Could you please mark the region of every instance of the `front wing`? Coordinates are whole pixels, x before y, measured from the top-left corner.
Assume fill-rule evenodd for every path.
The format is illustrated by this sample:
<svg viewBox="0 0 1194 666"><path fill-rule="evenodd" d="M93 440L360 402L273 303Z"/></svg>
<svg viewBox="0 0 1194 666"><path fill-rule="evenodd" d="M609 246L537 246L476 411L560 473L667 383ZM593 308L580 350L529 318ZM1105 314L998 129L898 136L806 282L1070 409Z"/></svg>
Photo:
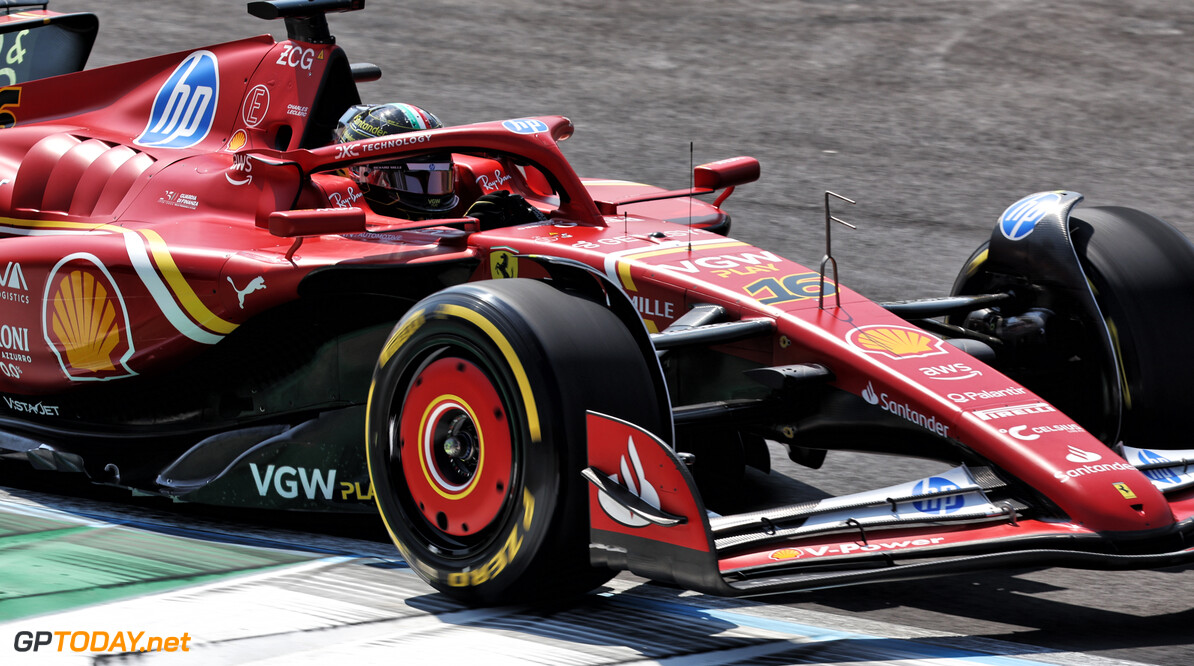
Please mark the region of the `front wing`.
<svg viewBox="0 0 1194 666"><path fill-rule="evenodd" d="M689 472L670 447L649 432L619 419L592 412L588 414L588 467L581 473L589 482L590 562L711 594L745 596L943 575L983 569L1058 566L1098 569L1141 569L1178 565L1194 561L1194 493L1185 482L1194 452L1169 452L1163 457L1126 450L1126 457L1167 494L1175 521L1144 533L1118 534L1098 533L1072 521L1025 517L1033 513L1029 504L1010 496L1008 487L989 469L961 466L931 477L876 490L731 516L712 515L705 509Z"/></svg>

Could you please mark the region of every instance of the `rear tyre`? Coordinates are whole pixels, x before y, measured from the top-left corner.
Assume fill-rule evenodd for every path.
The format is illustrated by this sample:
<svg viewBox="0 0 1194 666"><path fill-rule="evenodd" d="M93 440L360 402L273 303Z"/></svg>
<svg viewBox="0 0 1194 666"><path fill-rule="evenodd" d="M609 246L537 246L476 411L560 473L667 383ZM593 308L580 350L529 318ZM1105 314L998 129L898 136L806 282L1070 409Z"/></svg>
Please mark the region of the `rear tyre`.
<svg viewBox="0 0 1194 666"><path fill-rule="evenodd" d="M659 433L663 431L658 400L644 354L619 318L601 305L563 293L542 282L514 279L462 285L437 292L414 306L393 331L379 359L369 401L367 450L370 472L381 514L400 551L415 571L438 590L466 603L481 604L529 602L581 594L608 580L614 572L590 567L588 551L588 489L579 473L586 463L585 410L591 409L622 418Z"/></svg>

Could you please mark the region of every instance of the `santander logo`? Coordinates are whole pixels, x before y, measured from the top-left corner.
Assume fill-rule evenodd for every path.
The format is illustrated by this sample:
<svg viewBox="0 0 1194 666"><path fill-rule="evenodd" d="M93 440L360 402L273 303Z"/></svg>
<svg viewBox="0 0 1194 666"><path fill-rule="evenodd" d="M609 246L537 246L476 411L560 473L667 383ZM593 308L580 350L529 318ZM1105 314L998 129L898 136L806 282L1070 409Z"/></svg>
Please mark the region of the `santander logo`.
<svg viewBox="0 0 1194 666"><path fill-rule="evenodd" d="M1102 459L1102 456L1096 453L1083 450L1071 445L1069 448L1069 454L1065 457L1068 461L1081 464L1096 462Z"/></svg>
<svg viewBox="0 0 1194 666"><path fill-rule="evenodd" d="M861 394L862 398L868 403L872 405L876 405L879 403L879 399L872 385L869 381L868 384Z"/></svg>
<svg viewBox="0 0 1194 666"><path fill-rule="evenodd" d="M647 479L632 437L628 437L627 455L621 456L620 463L621 481L618 474L610 475L610 479L625 486L630 492L655 508L660 508L660 499L657 491ZM644 518L635 514L603 492L598 494L599 504L608 516L617 522L630 527L641 527L651 524Z"/></svg>

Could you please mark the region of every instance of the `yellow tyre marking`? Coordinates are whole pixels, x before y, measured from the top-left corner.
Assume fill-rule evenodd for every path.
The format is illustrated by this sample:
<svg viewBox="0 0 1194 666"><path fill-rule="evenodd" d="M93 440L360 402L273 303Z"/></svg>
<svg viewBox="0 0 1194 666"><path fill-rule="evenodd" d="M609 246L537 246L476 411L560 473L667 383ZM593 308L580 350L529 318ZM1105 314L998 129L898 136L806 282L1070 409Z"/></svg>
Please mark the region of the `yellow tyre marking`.
<svg viewBox="0 0 1194 666"><path fill-rule="evenodd" d="M450 304L439 305L438 313L465 319L483 331L498 347L504 356L514 375L527 413L527 423L533 443L541 441L541 429L536 406L527 375L520 360L505 337L490 321L474 311L461 306Z"/></svg>
<svg viewBox="0 0 1194 666"><path fill-rule="evenodd" d="M426 457L423 444L429 415L437 408L445 402L451 402L465 409L475 425L479 421L471 405L458 396L450 394L442 394L426 408L421 418L418 433L418 449L420 465L427 483L442 497L449 500L458 500L466 498L477 486L482 475L485 457L484 434L478 429L478 448L480 452L473 478L463 491L456 493L446 492L440 488L440 483L433 479Z"/></svg>

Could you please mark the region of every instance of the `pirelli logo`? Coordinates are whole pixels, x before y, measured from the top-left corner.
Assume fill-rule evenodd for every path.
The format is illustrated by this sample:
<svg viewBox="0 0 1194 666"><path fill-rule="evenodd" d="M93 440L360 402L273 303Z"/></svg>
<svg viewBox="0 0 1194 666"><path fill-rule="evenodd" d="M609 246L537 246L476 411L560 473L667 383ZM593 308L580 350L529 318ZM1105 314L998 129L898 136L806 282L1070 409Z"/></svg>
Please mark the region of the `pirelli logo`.
<svg viewBox="0 0 1194 666"><path fill-rule="evenodd" d="M975 416L984 421L988 421L1013 416L1022 416L1026 415L1048 413L1057 411L1047 403L1039 402L1034 403L977 410L972 412Z"/></svg>

